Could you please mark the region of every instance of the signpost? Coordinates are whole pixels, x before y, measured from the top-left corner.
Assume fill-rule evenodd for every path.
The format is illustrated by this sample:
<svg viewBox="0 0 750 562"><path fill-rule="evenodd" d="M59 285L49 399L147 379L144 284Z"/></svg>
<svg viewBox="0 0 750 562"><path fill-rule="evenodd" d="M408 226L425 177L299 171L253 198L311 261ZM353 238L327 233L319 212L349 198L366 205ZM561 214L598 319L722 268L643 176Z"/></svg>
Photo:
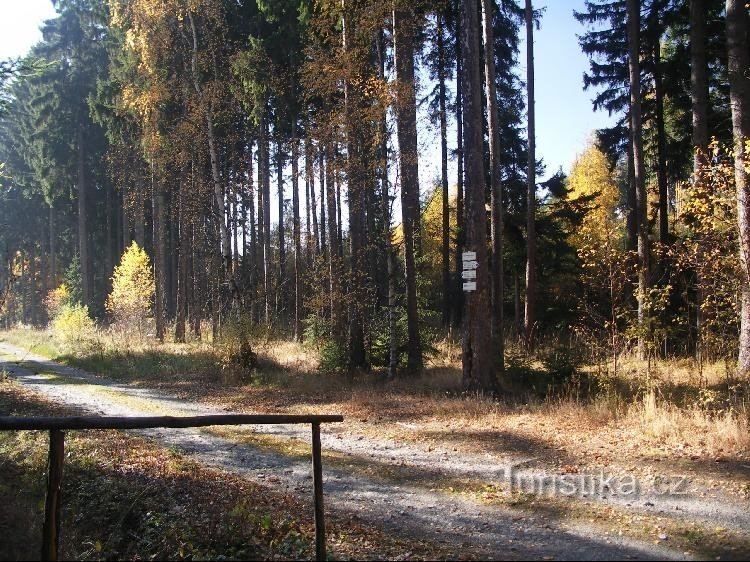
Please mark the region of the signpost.
<svg viewBox="0 0 750 562"><path fill-rule="evenodd" d="M471 292L476 290L476 270L478 266L476 259L476 252L467 251L462 254L463 269L462 274L462 279L464 280L463 287L463 292Z"/></svg>

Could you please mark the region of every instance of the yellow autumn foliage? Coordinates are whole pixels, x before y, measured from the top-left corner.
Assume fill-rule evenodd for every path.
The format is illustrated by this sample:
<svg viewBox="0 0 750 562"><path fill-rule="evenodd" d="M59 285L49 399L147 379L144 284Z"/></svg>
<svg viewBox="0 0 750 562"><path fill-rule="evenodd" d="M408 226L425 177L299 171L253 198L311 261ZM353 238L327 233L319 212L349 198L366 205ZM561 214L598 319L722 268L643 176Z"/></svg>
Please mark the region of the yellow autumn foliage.
<svg viewBox="0 0 750 562"><path fill-rule="evenodd" d="M89 314L88 307L80 304L67 304L62 305L54 319L52 325L54 335L63 349L67 351L86 352L92 351L98 344L96 324Z"/></svg>
<svg viewBox="0 0 750 562"><path fill-rule="evenodd" d="M112 290L106 302L106 308L113 316L116 324L128 331L135 331L142 337L152 307L155 291L155 282L149 257L145 251L133 242L123 255L120 264L115 268L112 280Z"/></svg>
<svg viewBox="0 0 750 562"><path fill-rule="evenodd" d="M588 204L589 210L583 218L581 226L570 240L576 248L585 268L591 270L595 270L619 260L621 252L622 221L617 218L616 211L619 200L619 192L611 173L609 163L605 154L591 143L575 161L568 179L568 198L573 201L584 198L592 198Z"/></svg>
<svg viewBox="0 0 750 562"><path fill-rule="evenodd" d="M63 283L48 293L45 303L49 318L53 319L57 317L65 305L70 304L71 296L71 291L69 287L66 283Z"/></svg>

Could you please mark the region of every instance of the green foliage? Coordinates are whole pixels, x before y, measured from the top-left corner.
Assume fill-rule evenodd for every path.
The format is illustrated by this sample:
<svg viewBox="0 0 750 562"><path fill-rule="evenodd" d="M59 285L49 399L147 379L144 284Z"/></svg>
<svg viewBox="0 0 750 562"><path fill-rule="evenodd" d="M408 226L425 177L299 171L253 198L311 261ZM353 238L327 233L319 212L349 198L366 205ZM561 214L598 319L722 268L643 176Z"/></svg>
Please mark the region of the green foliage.
<svg viewBox="0 0 750 562"><path fill-rule="evenodd" d="M342 373L346 370L348 363L348 353L346 347L328 339L320 348L320 370L325 373Z"/></svg>
<svg viewBox="0 0 750 562"><path fill-rule="evenodd" d="M82 282L80 258L78 254L75 254L64 273L64 284L68 287L70 295L69 298L69 302L81 304L83 297L82 288Z"/></svg>
<svg viewBox="0 0 750 562"><path fill-rule="evenodd" d="M584 363L584 357L580 350L573 345L558 344L540 352L540 359L543 365L547 375L551 378L553 384L558 387L568 384L578 375L580 374L580 370Z"/></svg>
<svg viewBox="0 0 750 562"><path fill-rule="evenodd" d="M327 340L330 333L330 323L328 319L318 314L312 314L303 319L303 339L306 345L320 349L321 345Z"/></svg>

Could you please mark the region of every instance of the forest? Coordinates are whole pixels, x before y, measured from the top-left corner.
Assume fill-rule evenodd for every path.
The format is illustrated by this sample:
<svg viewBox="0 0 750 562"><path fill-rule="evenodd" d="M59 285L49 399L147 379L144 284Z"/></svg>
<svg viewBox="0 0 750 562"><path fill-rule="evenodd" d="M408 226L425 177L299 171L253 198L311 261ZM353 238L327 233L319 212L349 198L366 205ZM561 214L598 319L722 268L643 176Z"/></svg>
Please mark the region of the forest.
<svg viewBox="0 0 750 562"><path fill-rule="evenodd" d="M632 463L650 442L658 459L688 458L697 479L708 478L704 463L727 462L722 485L737 502L748 499L750 430L750 14L743 0L586 0L576 13L578 47L589 59L579 94L591 99L591 110L615 117L614 126L593 131L567 172L549 170L536 151L534 32L556 23L545 19L545 6L530 0L53 0L58 16L43 23L42 38L25 57L0 64L0 340L89 372L241 408L312 408L352 414L362 426L385 403L385 422L400 426L420 420L489 432L525 416L570 429L571 440L596 435L611 448L625 438ZM740 516L730 538L705 546L686 531L658 529L657 537L683 534L677 550L741 557L750 550L750 522ZM76 556L129 555L108 542ZM546 428L528 438L529 455L551 438ZM412 549L416 557L457 557L454 551ZM16 411L15 389L0 401L0 411ZM352 557L392 555L343 548ZM632 426L627 438L599 432ZM424 173L439 158L436 177ZM237 557L269 554L232 551Z"/></svg>

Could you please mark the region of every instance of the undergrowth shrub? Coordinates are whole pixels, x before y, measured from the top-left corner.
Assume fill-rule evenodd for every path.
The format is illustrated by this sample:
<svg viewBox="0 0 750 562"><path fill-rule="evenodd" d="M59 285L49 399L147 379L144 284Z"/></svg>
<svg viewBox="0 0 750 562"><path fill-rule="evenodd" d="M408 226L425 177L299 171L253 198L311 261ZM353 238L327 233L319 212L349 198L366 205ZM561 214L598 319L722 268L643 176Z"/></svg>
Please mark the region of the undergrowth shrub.
<svg viewBox="0 0 750 562"><path fill-rule="evenodd" d="M99 340L95 323L89 314L88 307L80 304L65 304L59 310L53 321L53 332L61 347L66 351L73 352L90 353L101 349L101 344Z"/></svg>
<svg viewBox="0 0 750 562"><path fill-rule="evenodd" d="M341 373L346 370L348 363L348 355L346 347L331 340L328 340L320 346L320 370L325 373Z"/></svg>
<svg viewBox="0 0 750 562"><path fill-rule="evenodd" d="M258 366L258 358L250 343L250 337L252 330L251 321L245 316L240 315L233 318L222 325L218 338L214 343L214 348L218 354L220 363L222 380L225 384L246 384L252 382Z"/></svg>

